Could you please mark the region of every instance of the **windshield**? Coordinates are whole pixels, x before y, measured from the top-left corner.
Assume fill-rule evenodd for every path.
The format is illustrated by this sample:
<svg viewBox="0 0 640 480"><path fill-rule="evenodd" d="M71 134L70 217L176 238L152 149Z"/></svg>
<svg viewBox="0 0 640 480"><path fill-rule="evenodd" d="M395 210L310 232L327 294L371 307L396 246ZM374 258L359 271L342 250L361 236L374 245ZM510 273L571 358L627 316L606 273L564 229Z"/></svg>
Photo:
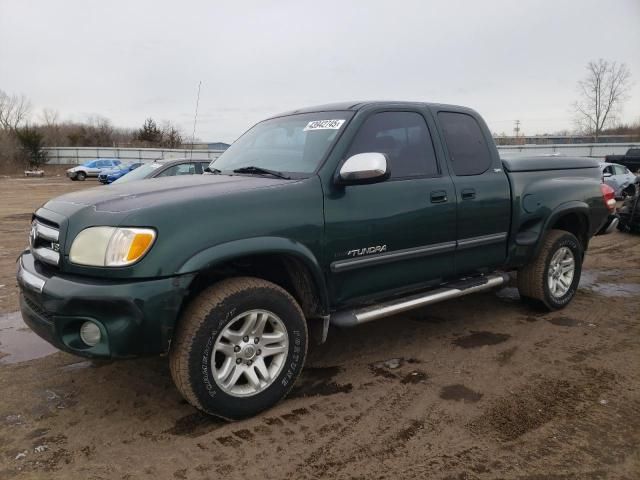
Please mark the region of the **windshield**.
<svg viewBox="0 0 640 480"><path fill-rule="evenodd" d="M114 183L120 183L143 179L145 178L155 170L163 165L159 163L154 162L152 163L145 164L131 171L113 182Z"/></svg>
<svg viewBox="0 0 640 480"><path fill-rule="evenodd" d="M336 111L332 112L316 112L269 119L254 126L229 147L220 157L212 162L210 166L224 172L252 166L281 172L306 174L313 173L339 134L353 114L345 111Z"/></svg>

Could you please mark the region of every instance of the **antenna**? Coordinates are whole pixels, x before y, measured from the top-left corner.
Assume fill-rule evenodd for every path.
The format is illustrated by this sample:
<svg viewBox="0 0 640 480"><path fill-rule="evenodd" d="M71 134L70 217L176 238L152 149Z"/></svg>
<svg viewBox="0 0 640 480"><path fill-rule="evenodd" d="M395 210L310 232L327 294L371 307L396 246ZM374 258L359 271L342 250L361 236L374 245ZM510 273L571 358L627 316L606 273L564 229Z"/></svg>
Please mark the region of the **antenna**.
<svg viewBox="0 0 640 480"><path fill-rule="evenodd" d="M196 128L199 103L200 94L202 81L199 81L198 88L196 106L194 118L194 123L193 127L192 140L190 154L190 159L192 159L194 145L195 139L195 134Z"/></svg>

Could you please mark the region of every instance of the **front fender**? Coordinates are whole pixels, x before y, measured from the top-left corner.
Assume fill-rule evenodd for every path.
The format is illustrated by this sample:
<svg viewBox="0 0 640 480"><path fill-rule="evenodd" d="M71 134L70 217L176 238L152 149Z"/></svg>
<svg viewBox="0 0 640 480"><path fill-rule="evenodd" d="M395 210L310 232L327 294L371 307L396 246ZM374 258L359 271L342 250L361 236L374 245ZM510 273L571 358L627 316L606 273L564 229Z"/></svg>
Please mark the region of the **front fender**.
<svg viewBox="0 0 640 480"><path fill-rule="evenodd" d="M308 269L314 281L320 301L324 311L328 311L328 294L321 267L312 251L304 245L291 239L280 237L266 237L262 236L238 240L216 245L199 252L187 260L179 269L177 274L188 274L208 269L218 264L248 255L285 254L290 255L301 261Z"/></svg>

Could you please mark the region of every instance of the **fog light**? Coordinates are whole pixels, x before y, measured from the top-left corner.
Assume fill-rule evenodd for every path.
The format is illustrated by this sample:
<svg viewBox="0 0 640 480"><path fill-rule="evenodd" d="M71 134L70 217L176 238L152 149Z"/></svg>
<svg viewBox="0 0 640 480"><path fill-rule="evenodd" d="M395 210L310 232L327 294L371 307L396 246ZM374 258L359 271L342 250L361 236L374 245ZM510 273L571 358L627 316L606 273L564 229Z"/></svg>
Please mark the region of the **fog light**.
<svg viewBox="0 0 640 480"><path fill-rule="evenodd" d="M101 333L99 327L95 323L87 321L88 322L83 323L80 329L80 337L83 342L87 345L92 347L98 344L101 338Z"/></svg>

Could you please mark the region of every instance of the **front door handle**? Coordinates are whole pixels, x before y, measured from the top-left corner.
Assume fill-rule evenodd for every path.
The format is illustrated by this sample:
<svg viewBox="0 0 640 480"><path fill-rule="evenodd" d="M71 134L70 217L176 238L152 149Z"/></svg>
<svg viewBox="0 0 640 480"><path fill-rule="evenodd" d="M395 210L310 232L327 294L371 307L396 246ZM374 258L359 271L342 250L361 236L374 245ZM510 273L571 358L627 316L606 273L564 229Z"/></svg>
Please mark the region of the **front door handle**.
<svg viewBox="0 0 640 480"><path fill-rule="evenodd" d="M447 197L447 192L445 191L432 191L430 195L431 203L442 203L447 202L448 198Z"/></svg>
<svg viewBox="0 0 640 480"><path fill-rule="evenodd" d="M475 199L476 195L476 190L472 188L462 189L461 194L462 200L470 200Z"/></svg>

